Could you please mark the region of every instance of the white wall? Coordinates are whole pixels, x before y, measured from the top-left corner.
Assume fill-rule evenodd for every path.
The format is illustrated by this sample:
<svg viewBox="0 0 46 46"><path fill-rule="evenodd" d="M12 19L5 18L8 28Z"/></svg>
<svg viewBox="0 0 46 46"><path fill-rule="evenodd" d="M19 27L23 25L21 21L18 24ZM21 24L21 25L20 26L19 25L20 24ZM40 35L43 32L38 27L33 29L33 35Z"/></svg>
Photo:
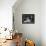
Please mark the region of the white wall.
<svg viewBox="0 0 46 46"><path fill-rule="evenodd" d="M17 0L0 0L0 27L6 27L10 29L12 28L12 7L16 1Z"/></svg>
<svg viewBox="0 0 46 46"><path fill-rule="evenodd" d="M31 39L35 41L36 45L37 46L41 46L41 12L40 14L41 10L41 1L39 0L23 0L23 2L19 4L22 4L17 7L18 8L14 7L17 9L13 9L14 11L14 15L15 19L14 17L15 21L15 29L19 30L18 31L18 32L22 32L23 33L25 38L28 37L26 38ZM22 24L22 14L35 14L35 24ZM14 4L14 6L15 6L15 5Z"/></svg>
<svg viewBox="0 0 46 46"><path fill-rule="evenodd" d="M41 3L41 16L42 14L41 19L41 34L42 42L42 46L46 46L46 0L42 0Z"/></svg>

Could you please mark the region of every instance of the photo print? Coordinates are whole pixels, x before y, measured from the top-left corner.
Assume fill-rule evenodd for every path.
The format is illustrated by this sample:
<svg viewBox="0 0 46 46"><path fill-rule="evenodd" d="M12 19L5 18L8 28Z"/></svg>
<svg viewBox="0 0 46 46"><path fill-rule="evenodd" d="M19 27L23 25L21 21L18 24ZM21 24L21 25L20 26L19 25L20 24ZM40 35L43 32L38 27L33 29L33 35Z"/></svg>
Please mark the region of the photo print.
<svg viewBox="0 0 46 46"><path fill-rule="evenodd" d="M35 15L33 14L22 14L22 24L34 24L35 22Z"/></svg>

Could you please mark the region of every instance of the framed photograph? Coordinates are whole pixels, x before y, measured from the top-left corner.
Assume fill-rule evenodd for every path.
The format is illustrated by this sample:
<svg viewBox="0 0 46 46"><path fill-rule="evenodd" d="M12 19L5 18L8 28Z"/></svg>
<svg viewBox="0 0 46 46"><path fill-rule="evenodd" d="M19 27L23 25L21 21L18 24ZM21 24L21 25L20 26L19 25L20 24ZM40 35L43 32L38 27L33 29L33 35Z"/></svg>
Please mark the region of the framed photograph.
<svg viewBox="0 0 46 46"><path fill-rule="evenodd" d="M35 15L33 14L22 14L22 24L34 24L35 22Z"/></svg>

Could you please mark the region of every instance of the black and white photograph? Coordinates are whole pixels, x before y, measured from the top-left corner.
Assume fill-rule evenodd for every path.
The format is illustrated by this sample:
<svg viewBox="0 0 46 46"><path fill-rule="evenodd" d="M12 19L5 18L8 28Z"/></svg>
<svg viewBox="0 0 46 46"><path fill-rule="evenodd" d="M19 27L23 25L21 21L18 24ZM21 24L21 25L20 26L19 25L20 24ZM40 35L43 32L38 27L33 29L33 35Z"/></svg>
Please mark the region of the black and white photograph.
<svg viewBox="0 0 46 46"><path fill-rule="evenodd" d="M35 19L35 18L34 14L22 14L22 24L34 24L35 22L34 23Z"/></svg>

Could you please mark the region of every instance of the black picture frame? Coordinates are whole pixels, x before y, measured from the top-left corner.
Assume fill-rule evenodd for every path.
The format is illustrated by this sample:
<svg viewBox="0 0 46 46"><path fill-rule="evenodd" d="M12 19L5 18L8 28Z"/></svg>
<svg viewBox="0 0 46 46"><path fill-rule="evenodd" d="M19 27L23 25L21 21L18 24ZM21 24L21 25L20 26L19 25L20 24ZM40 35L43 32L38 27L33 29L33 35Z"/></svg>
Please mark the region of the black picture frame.
<svg viewBox="0 0 46 46"><path fill-rule="evenodd" d="M35 22L35 14L22 14L22 24L34 24Z"/></svg>

